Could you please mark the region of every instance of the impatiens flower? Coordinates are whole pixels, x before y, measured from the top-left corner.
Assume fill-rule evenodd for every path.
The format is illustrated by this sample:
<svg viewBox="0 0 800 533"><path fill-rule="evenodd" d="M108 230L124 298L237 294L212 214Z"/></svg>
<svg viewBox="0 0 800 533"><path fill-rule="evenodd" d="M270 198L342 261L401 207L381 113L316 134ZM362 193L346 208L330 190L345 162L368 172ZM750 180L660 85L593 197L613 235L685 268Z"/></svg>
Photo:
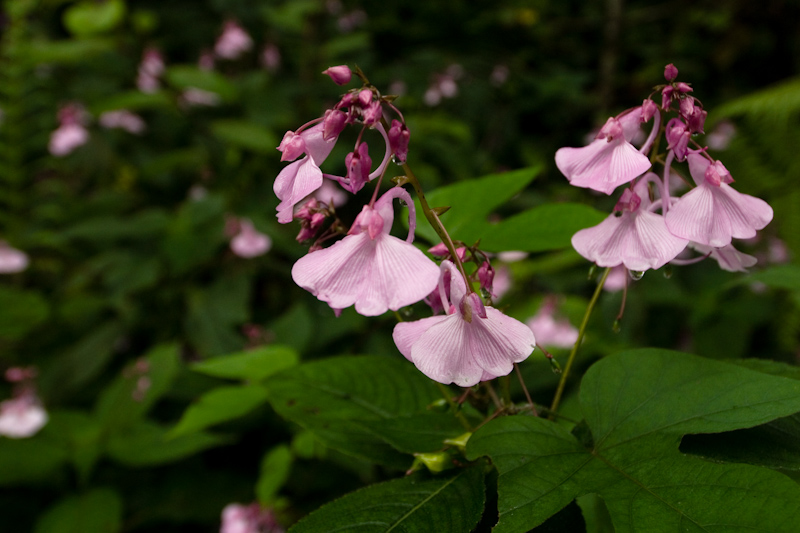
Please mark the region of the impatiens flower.
<svg viewBox="0 0 800 533"><path fill-rule="evenodd" d="M757 262L756 258L738 251L730 244L720 248L714 248L696 243L690 243L689 246L702 254L707 254L718 262L720 267L724 270L731 272L747 272L747 268L754 266Z"/></svg>
<svg viewBox="0 0 800 533"><path fill-rule="evenodd" d="M527 321L526 323L534 333L538 344L541 346L551 346L563 348L568 348L574 345L578 338L579 331L566 320L557 320L554 315L555 311L555 302L549 299L536 314L536 315Z"/></svg>
<svg viewBox="0 0 800 533"><path fill-rule="evenodd" d="M365 205L346 237L328 248L312 252L296 262L292 269L292 276L295 282L335 309L341 309L354 305L357 312L366 316L378 316L389 310L396 310L421 300L431 292L436 285L439 276L436 264L411 244L415 228L415 209L409 194L403 188L395 187L384 194L373 206ZM389 234L394 217L392 202L393 198L400 198L407 204L409 211L409 233L406 242Z"/></svg>
<svg viewBox="0 0 800 533"><path fill-rule="evenodd" d="M574 186L589 188L609 194L617 187L632 180L650 168L651 164L648 158L637 150L632 144L625 139L623 129L619 121L612 117L607 121L594 141L582 148L561 148L556 153L555 160L558 168Z"/></svg>
<svg viewBox="0 0 800 533"><path fill-rule="evenodd" d="M48 422L48 415L33 392L24 392L18 396L0 403L0 434L10 438L27 438L37 433Z"/></svg>
<svg viewBox="0 0 800 533"><path fill-rule="evenodd" d="M762 229L772 220L773 210L766 202L752 196L740 193L728 184L733 181L727 169L718 160L713 163L700 152L691 152L688 156L690 172L697 186L682 196L669 210L665 218L670 232L682 238L715 248L720 248L730 244L732 238L749 238L756 235L756 230Z"/></svg>
<svg viewBox="0 0 800 533"><path fill-rule="evenodd" d="M80 124L75 123L71 124L64 124L52 132L48 145L48 149L53 156L65 156L89 140L89 134L85 127Z"/></svg>
<svg viewBox="0 0 800 533"><path fill-rule="evenodd" d="M345 163L347 168L347 184L343 186L352 193L358 192L369 180L370 169L372 164L368 151L368 147L366 142L362 142L357 147L355 151L348 154L345 159Z"/></svg>
<svg viewBox="0 0 800 533"><path fill-rule="evenodd" d="M252 258L265 254L271 247L272 243L270 238L266 235L257 231L250 220L246 219L239 220L240 230L238 234L233 237L230 243L230 247L234 254L240 257L247 258Z"/></svg>
<svg viewBox="0 0 800 533"><path fill-rule="evenodd" d="M321 73L328 75L337 85L344 85L350 82L352 77L352 73L350 69L347 65L340 65L338 66L330 67Z"/></svg>
<svg viewBox="0 0 800 533"><path fill-rule="evenodd" d="M608 292L616 292L622 290L627 286L629 277L628 271L624 266L620 265L619 266L613 267L606 279L606 280L602 288Z"/></svg>
<svg viewBox="0 0 800 533"><path fill-rule="evenodd" d="M532 352L535 345L534 334L526 325L491 307L484 306L476 293L467 293L465 281L451 262L446 260L441 265L442 272L450 271L451 279L448 314L435 316L412 322L401 322L394 327L393 337L399 351L429 378L444 384L454 383L460 386L466 387L510 373L513 369L513 364L525 360Z"/></svg>
<svg viewBox="0 0 800 533"><path fill-rule="evenodd" d="M164 61L160 51L154 48L147 48L143 53L142 59L138 67L137 84L138 89L145 93L155 93L160 87L159 77L163 74L165 67Z"/></svg>
<svg viewBox="0 0 800 533"><path fill-rule="evenodd" d="M338 186L334 180L323 180L321 187L316 191L313 194L316 199L329 205L335 207L339 207L347 203L349 196Z"/></svg>
<svg viewBox="0 0 800 533"><path fill-rule="evenodd" d="M284 533L284 529L277 522L271 509L262 509L258 503L253 503L249 505L244 505L233 503L226 506L222 511L220 533Z"/></svg>
<svg viewBox="0 0 800 533"><path fill-rule="evenodd" d="M138 115L123 109L118 110L108 111L101 114L98 121L101 126L108 129L116 128L123 129L134 134L141 134L146 128L145 122Z"/></svg>
<svg viewBox="0 0 800 533"><path fill-rule="evenodd" d="M394 119L388 133L388 136L393 154L397 163L403 163L406 161L410 137L410 133L405 124L395 119Z"/></svg>
<svg viewBox="0 0 800 533"><path fill-rule="evenodd" d="M578 231L572 238L573 247L584 257L600 266L611 267L621 264L631 270L640 271L659 268L677 256L688 243L687 239L677 237L668 231L663 217L648 210L649 200L647 189L647 180L643 179L632 189L626 189L614 210L620 212L619 216L611 215L598 225Z"/></svg>
<svg viewBox="0 0 800 533"><path fill-rule="evenodd" d="M28 267L29 261L27 254L10 246L7 243L0 241L0 274L8 274L17 273L23 271Z"/></svg>
<svg viewBox="0 0 800 533"><path fill-rule="evenodd" d="M224 25L222 33L215 44L214 50L217 56L226 59L236 59L243 53L251 49L253 43L251 38L245 30L234 21L226 21Z"/></svg>

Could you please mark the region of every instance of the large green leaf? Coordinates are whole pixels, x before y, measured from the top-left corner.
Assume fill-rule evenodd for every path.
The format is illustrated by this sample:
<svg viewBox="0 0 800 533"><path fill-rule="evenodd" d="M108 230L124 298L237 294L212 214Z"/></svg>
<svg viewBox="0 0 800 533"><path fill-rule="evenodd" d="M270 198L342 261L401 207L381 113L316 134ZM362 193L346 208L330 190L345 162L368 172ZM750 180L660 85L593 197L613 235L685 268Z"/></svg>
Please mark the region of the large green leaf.
<svg viewBox="0 0 800 533"><path fill-rule="evenodd" d="M111 436L106 443L106 451L110 457L120 464L136 467L158 465L173 462L195 454L210 448L229 443L231 439L225 436L215 435L204 432L197 432L168 439L168 430L158 424L147 421L142 421L134 425L127 427Z"/></svg>
<svg viewBox="0 0 800 533"><path fill-rule="evenodd" d="M246 414L260 405L266 402L266 390L259 386L232 386L216 388L200 397L197 402L189 407L179 422L171 432L169 437L176 437L192 433L218 423L234 419Z"/></svg>
<svg viewBox="0 0 800 533"><path fill-rule="evenodd" d="M478 522L483 512L485 498L482 467L476 466L459 471L453 475L426 479L418 474L370 486L347 495L313 512L291 528L290 533L346 532L357 531L361 533L408 532L462 533L471 531Z"/></svg>
<svg viewBox="0 0 800 533"><path fill-rule="evenodd" d="M192 370L205 374L216 377L254 381L260 381L282 370L297 365L299 357L296 351L289 347L276 345L267 345L249 351L217 357L192 365Z"/></svg>
<svg viewBox="0 0 800 533"><path fill-rule="evenodd" d="M794 380L767 375L737 366L670 351L645 349L632 351L603 359L588 370L581 385L580 400L586 424L574 434L546 419L518 416L493 420L476 432L467 445L468 458L489 455L499 471L499 521L496 532L524 532L536 526L580 495L598 493L606 503L617 533L645 531L654 533L746 531L794 532L800 522L800 487L788 478L772 470L739 464L717 464L679 453L680 438L686 433L713 433L748 428L800 411L800 383Z"/></svg>
<svg viewBox="0 0 800 533"><path fill-rule="evenodd" d="M493 210L507 201L524 188L537 176L542 168L537 166L499 174L495 174L442 187L426 194L427 201L432 208L448 206L453 207L440 217L452 238L471 244L482 237L490 225L486 218ZM416 234L432 242L439 242L438 237L424 216L418 199L414 199L417 218Z"/></svg>
<svg viewBox="0 0 800 533"><path fill-rule="evenodd" d="M586 205L570 203L548 204L525 211L487 229L481 241L481 249L498 252L509 250L518 250L530 252L537 252L571 247L571 238L577 231L600 223L608 215Z"/></svg>
<svg viewBox="0 0 800 533"><path fill-rule="evenodd" d="M114 533L120 530L122 525L122 501L119 495L111 489L97 488L88 492L74 496L69 496L58 502L45 513L38 521L34 533Z"/></svg>
<svg viewBox="0 0 800 533"><path fill-rule="evenodd" d="M442 448L442 439L457 436L464 431L452 417L440 418L427 411L427 405L441 397L438 389L411 364L403 360L384 357L367 356L363 357L338 357L311 362L277 374L266 381L271 404L280 415L310 430L325 444L340 451L376 462L402 468L410 467L411 459L399 453L394 448L409 453L413 451L430 451L432 434L435 449ZM403 430L413 428L415 433L401 434Z"/></svg>

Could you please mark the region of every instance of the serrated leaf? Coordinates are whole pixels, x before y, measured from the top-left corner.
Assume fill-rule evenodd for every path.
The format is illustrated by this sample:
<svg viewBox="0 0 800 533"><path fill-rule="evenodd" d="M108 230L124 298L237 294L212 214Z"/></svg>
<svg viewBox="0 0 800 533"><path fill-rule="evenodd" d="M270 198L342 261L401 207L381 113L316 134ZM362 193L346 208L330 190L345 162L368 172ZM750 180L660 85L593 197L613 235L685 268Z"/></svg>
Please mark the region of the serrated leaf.
<svg viewBox="0 0 800 533"><path fill-rule="evenodd" d="M289 347L285 346L268 345L244 352L212 358L202 362L192 365L192 370L211 376L230 379L237 379L253 381L260 381L280 371L296 365L299 361L299 357L296 351Z"/></svg>
<svg viewBox="0 0 800 533"><path fill-rule="evenodd" d="M504 203L527 186L541 172L541 167L536 166L499 174L495 174L442 187L425 194L430 207L447 206L453 207L440 217L453 239L471 244L482 237L490 225L486 218L494 209ZM417 219L416 234L432 242L438 242L439 238L426 219L420 205L419 200L414 198Z"/></svg>
<svg viewBox="0 0 800 533"><path fill-rule="evenodd" d="M222 140L233 145L253 150L260 153L273 153L279 142L274 133L261 126L248 121L240 120L225 119L213 122L210 127L213 134Z"/></svg>
<svg viewBox="0 0 800 533"><path fill-rule="evenodd" d="M104 488L97 488L83 494L75 496L69 496L58 502L45 513L38 521L34 533L113 533L120 531L122 523L122 501L119 495L113 490Z"/></svg>
<svg viewBox="0 0 800 533"><path fill-rule="evenodd" d="M261 505L266 507L272 503L276 495L288 478L291 468L293 457L289 447L285 445L281 445L273 448L264 456L261 462L259 477L256 486L256 491L257 499Z"/></svg>
<svg viewBox="0 0 800 533"><path fill-rule="evenodd" d="M233 386L216 388L200 397L197 402L190 406L184 414L179 422L172 430L169 436L173 438L195 432L215 424L241 417L267 401L267 391L261 386Z"/></svg>
<svg viewBox="0 0 800 533"><path fill-rule="evenodd" d="M142 421L112 435L108 440L106 446L106 451L111 458L122 465L137 467L160 465L180 460L208 449L228 443L232 440L228 436L215 435L203 432L197 432L172 438L167 437L168 429L149 421Z"/></svg>
<svg viewBox="0 0 800 533"><path fill-rule="evenodd" d="M522 212L487 229L481 241L481 249L497 252L509 250L517 250L529 252L536 252L561 249L570 247L572 237L577 231L600 223L608 215L586 205L572 203L548 204Z"/></svg>
<svg viewBox="0 0 800 533"><path fill-rule="evenodd" d="M365 533L435 531L439 533L462 533L471 531L478 522L483 512L485 498L482 467L476 466L459 471L453 475L426 479L418 474L370 486L349 494L313 512L292 527L289 533L305 533L357 531Z"/></svg>
<svg viewBox="0 0 800 533"><path fill-rule="evenodd" d="M437 421L428 417L427 405L440 397L438 389L413 366L405 361L386 357L363 356L359 357L338 357L307 363L272 376L265 382L273 408L282 416L310 430L326 445L354 456L400 468L408 468L411 459L394 450L387 442L395 444L397 449L410 450L417 439L412 435L404 436L401 443L396 432L414 424L417 432L426 433ZM429 448L429 435L422 434L416 444L421 448ZM464 432L454 426L452 437Z"/></svg>
<svg viewBox="0 0 800 533"><path fill-rule="evenodd" d="M682 434L722 432L751 427L800 411L800 382L759 373L736 366L670 351L644 349L604 358L589 369L581 383L580 402L591 437L588 447L559 425L544 419L520 416L493 420L477 431L466 446L469 459L488 454L498 469L499 519L495 532L523 532L535 527L579 495L598 493L606 503L617 532L753 531L793 532L800 521L800 488L786 476L766 469L737 464L716 464L679 453L678 447Z"/></svg>

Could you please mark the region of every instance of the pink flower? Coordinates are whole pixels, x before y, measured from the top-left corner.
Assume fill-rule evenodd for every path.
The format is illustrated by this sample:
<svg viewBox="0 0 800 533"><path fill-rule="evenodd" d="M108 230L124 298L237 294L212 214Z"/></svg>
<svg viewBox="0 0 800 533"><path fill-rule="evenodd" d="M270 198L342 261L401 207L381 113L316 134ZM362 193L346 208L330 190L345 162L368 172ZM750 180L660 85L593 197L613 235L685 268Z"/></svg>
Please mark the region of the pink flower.
<svg viewBox="0 0 800 533"><path fill-rule="evenodd" d="M620 265L613 268L606 279L603 289L609 292L616 292L622 290L627 286L629 277L628 270L624 266Z"/></svg>
<svg viewBox="0 0 800 533"><path fill-rule="evenodd" d="M323 180L321 187L312 194L316 199L333 207L339 207L347 203L349 196L338 186L334 180Z"/></svg>
<svg viewBox="0 0 800 533"><path fill-rule="evenodd" d="M59 157L67 155L80 146L89 141L89 133L83 125L76 123L63 124L53 131L50 137L48 148L51 154Z"/></svg>
<svg viewBox="0 0 800 533"><path fill-rule="evenodd" d="M247 258L253 258L265 254L271 247L272 243L270 238L266 235L257 231L250 220L246 219L240 219L240 230L238 234L233 237L230 243L230 247L234 254L240 257Z"/></svg>
<svg viewBox="0 0 800 533"><path fill-rule="evenodd" d="M12 247L4 242L0 241L0 274L10 274L24 271L28 267L29 261L28 255L23 252Z"/></svg>
<svg viewBox="0 0 800 533"><path fill-rule="evenodd" d="M253 42L249 35L240 25L233 21L226 21L224 25L222 33L216 42L214 50L217 56L226 59L235 59L245 52L252 48Z"/></svg>
<svg viewBox="0 0 800 533"><path fill-rule="evenodd" d="M556 320L554 315L555 309L555 302L549 299L537 313L537 314L526 322L527 326L534 332L537 342L541 346L553 346L563 348L568 348L574 345L578 338L579 331L566 320Z"/></svg>
<svg viewBox="0 0 800 533"><path fill-rule="evenodd" d="M466 293L466 285L461 275L450 261L444 260L441 266L442 273L449 270L451 274L450 298L446 303L449 308L447 315L439 315L411 322L401 322L394 327L393 338L400 352L428 377L443 384L455 383L460 386L467 387L511 372L514 364L527 358L532 352L536 342L532 331L524 324L491 307L485 307L476 293Z"/></svg>
<svg viewBox="0 0 800 533"><path fill-rule="evenodd" d="M350 69L347 65L340 65L338 66L330 67L321 73L327 75L338 85L344 85L350 82L352 77L352 73Z"/></svg>
<svg viewBox="0 0 800 533"><path fill-rule="evenodd" d="M328 248L312 252L296 262L292 269L292 276L296 283L336 309L341 309L354 305L357 312L366 316L378 316L389 309L395 310L421 300L431 292L437 283L438 270L435 264L411 243L415 228L415 211L409 194L403 188L395 187L383 195L372 208L366 204L355 221L348 235ZM389 234L394 216L391 203L393 198L400 198L406 202L409 210L409 234L405 242Z"/></svg>
<svg viewBox="0 0 800 533"><path fill-rule="evenodd" d="M284 529L278 524L271 509L262 509L257 502L249 505L244 505L233 503L226 506L222 511L220 533L283 533Z"/></svg>
<svg viewBox="0 0 800 533"><path fill-rule="evenodd" d="M644 178L635 186L634 190L626 189L614 210L622 213L620 216L611 215L597 226L578 231L572 238L573 247L584 257L600 266L611 267L621 264L631 270L640 271L659 268L677 256L688 245L688 240L677 237L669 232L662 216L649 211L649 199L647 191L647 182Z"/></svg>
<svg viewBox="0 0 800 533"><path fill-rule="evenodd" d="M267 44L264 48L261 55L261 64L266 70L273 73L277 71L281 63L281 56L279 48L274 44Z"/></svg>
<svg viewBox="0 0 800 533"><path fill-rule="evenodd" d="M679 237L715 248L720 248L730 244L732 238L749 238L756 235L756 230L762 229L772 220L773 210L766 202L755 197L737 192L728 183L733 181L727 169L718 160L713 163L700 152L689 152L688 159L690 172L697 186L682 196L669 210L665 218L670 232Z"/></svg>
<svg viewBox="0 0 800 533"><path fill-rule="evenodd" d="M582 148L561 148L556 153L555 160L558 168L574 186L589 188L609 194L617 187L632 180L650 168L651 164L648 158L637 150L632 144L625 139L622 126L618 120L612 117L607 121L594 141Z"/></svg>
<svg viewBox="0 0 800 533"><path fill-rule="evenodd" d="M398 163L404 163L407 158L408 148L410 137L410 133L405 124L395 119L392 122L388 135L392 151Z"/></svg>
<svg viewBox="0 0 800 533"><path fill-rule="evenodd" d="M294 205L321 187L323 179L322 172L319 167L326 159L336 142L335 138L329 141L323 140L323 125L320 123L296 135L292 133L292 139L298 138L302 139L302 146L306 156L288 165L280 172L275 181L273 187L274 192L281 201L277 208L278 222L283 223L292 222ZM291 148L287 141L288 132L278 149L296 157L300 155L295 148Z"/></svg>
<svg viewBox="0 0 800 533"><path fill-rule="evenodd" d="M702 254L708 254L719 263L721 269L731 272L747 272L747 268L754 266L757 262L756 258L738 251L730 244L720 248L714 248L696 243L690 243L689 247L693 248Z"/></svg>
<svg viewBox="0 0 800 533"><path fill-rule="evenodd" d="M189 106L195 105L210 106L215 106L219 104L221 100L219 95L213 92L197 88L191 87L183 91L180 97L180 103Z"/></svg>
<svg viewBox="0 0 800 533"><path fill-rule="evenodd" d="M32 436L38 432L48 421L48 415L33 392L25 392L18 396L0 403L0 434L10 438L24 438Z"/></svg>
<svg viewBox="0 0 800 533"><path fill-rule="evenodd" d="M127 110L122 109L120 110L115 110L102 113L99 118L99 124L103 127L108 129L117 128L123 129L134 134L140 134L145 130L146 126L141 117Z"/></svg>
<svg viewBox="0 0 800 533"><path fill-rule="evenodd" d="M137 86L140 91L147 93L155 93L160 87L160 83L158 78L162 75L165 69L165 65L160 51L154 48L147 48L143 53L142 59L138 67Z"/></svg>

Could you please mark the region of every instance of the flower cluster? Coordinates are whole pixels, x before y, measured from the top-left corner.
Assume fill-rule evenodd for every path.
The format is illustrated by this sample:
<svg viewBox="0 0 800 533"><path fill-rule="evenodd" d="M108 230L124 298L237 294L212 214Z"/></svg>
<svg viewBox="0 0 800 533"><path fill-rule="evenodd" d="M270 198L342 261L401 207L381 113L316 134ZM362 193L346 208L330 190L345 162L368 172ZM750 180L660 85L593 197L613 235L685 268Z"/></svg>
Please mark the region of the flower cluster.
<svg viewBox="0 0 800 533"><path fill-rule="evenodd" d="M294 281L338 312L352 305L361 315L374 316L403 308L425 299L436 316L397 324L393 336L399 351L429 377L439 382L469 386L506 374L531 354L536 343L531 328L491 307L494 272L486 255L475 248L453 243L433 209L420 197L422 209L444 241L428 251L441 261L440 266L413 244L417 208L402 184L411 183L420 194L420 185L406 164L410 135L402 114L393 104L394 96L384 96L358 71L363 87L346 92L335 105L318 118L296 130L287 132L278 147L282 160L291 162L276 177L273 189L280 201L277 210L278 223L300 222L301 228L296 240L312 242L309 253L297 261L291 270ZM355 194L377 177L373 195L349 227L336 216L335 206L343 191L335 189L320 193L326 183ZM346 126L359 128L355 145L345 158L346 176L326 174L320 169ZM405 240L391 235L395 198L409 207L408 234ZM403 165L406 175L380 197L377 193L390 161ZM386 144L381 162L374 166L364 135L369 129L377 132ZM352 81L353 73L347 66L336 66L324 71L336 85L344 85ZM477 264L474 272L468 276L463 264L468 258ZM397 117L389 123L384 113L392 113ZM343 237L327 247L322 246L337 237ZM473 288L478 285L487 301Z"/></svg>
<svg viewBox="0 0 800 533"><path fill-rule="evenodd" d="M4 374L5 380L14 385L13 398L0 402L0 435L16 439L25 438L35 435L47 422L49 417L37 395L34 381L37 375L36 369L32 367L10 367Z"/></svg>
<svg viewBox="0 0 800 533"><path fill-rule="evenodd" d="M690 94L693 90L689 84L676 81L678 70L671 64L664 69L667 83L656 88L661 94L660 105L648 97L641 105L610 118L590 144L581 148L561 148L555 155L556 165L572 184L610 194L621 185L628 184L610 216L597 226L579 231L572 237L572 244L581 255L603 267L623 266L633 272L657 269L668 263L683 264L710 256L725 270L742 271L755 263L754 258L736 251L731 244L733 238L744 239L753 237L771 221L774 212L763 200L738 192L730 185L734 180L721 161L716 160L707 153L707 148L697 143L693 137L703 133L707 114L700 101ZM695 186L679 198L673 196L673 165L685 161ZM634 144L643 124L653 122L649 135L637 150ZM666 138L666 154L655 153L656 139L662 132ZM695 259L675 259L688 247L703 255ZM663 164L662 176L651 171L653 161ZM676 114L662 128L663 121L672 113Z"/></svg>

